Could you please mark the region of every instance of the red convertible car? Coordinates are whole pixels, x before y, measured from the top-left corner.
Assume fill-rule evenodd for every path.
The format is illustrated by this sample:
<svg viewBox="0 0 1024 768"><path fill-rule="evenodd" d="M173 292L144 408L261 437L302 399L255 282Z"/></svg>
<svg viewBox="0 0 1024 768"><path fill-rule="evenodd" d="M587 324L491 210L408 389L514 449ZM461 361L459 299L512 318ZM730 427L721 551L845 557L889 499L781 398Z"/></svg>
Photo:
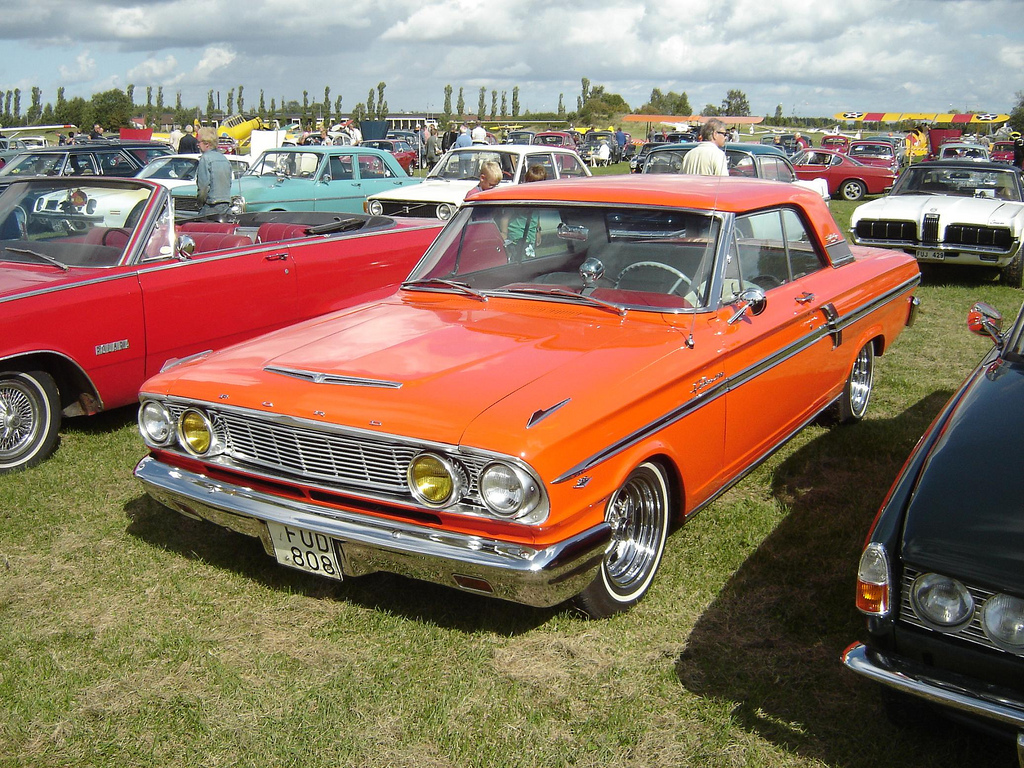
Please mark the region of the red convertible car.
<svg viewBox="0 0 1024 768"><path fill-rule="evenodd" d="M406 172L411 175L413 170L418 167L418 158L416 150L406 141L397 139L374 139L361 141L362 146L383 150L391 153Z"/></svg>
<svg viewBox="0 0 1024 768"><path fill-rule="evenodd" d="M810 149L797 154L791 159L798 178L807 180L821 178L827 181L830 196L838 196L850 201L858 201L869 195L885 194L895 183L898 174L890 168L867 165L840 152L822 149Z"/></svg>
<svg viewBox="0 0 1024 768"><path fill-rule="evenodd" d="M4 328L0 345L0 474L36 464L55 450L62 416L84 415L135 402L140 384L170 361L213 349L395 289L426 249L439 229L438 223L330 213L249 213L229 222L195 220L175 227L168 189L147 180L93 177L16 179L0 192L0 300Z"/></svg>
<svg viewBox="0 0 1024 768"><path fill-rule="evenodd" d="M168 369L142 387L139 426L150 452L134 470L152 496L170 508L261 539L268 555L283 565L331 579L388 571L522 603L547 607L571 598L591 617L606 616L633 606L651 588L671 529L690 519L824 410L833 408L841 422L864 417L873 385L873 364L911 319L919 273L912 256L848 245L820 195L785 183L739 178L620 175L499 186L462 205L398 292Z"/></svg>

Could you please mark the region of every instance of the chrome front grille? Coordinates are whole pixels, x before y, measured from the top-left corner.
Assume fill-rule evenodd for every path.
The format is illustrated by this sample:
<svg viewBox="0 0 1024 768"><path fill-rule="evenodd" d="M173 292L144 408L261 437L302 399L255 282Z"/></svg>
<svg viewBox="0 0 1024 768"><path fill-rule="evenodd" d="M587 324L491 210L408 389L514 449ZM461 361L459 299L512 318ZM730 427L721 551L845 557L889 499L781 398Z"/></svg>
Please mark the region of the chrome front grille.
<svg viewBox="0 0 1024 768"><path fill-rule="evenodd" d="M408 500L411 496L406 475L410 461L423 449L414 445L376 438L369 435L317 429L242 412L206 408L218 439L226 448L219 458L228 457L232 466L259 471L264 476L301 481L365 495L383 496ZM458 459L468 470L470 484L464 504L481 507L476 479L489 460L482 456L459 454ZM176 422L185 409L184 405L175 403L167 405Z"/></svg>
<svg viewBox="0 0 1024 768"><path fill-rule="evenodd" d="M975 611L969 624L959 631L946 633L970 642L984 646L991 649L1001 650L990 641L982 628L981 617L985 601L996 593L968 585L965 585L974 599ZM915 580L922 573L913 569L905 568L903 574L900 607L900 620L912 625L932 631L936 631L923 622L914 610L910 595L911 588Z"/></svg>
<svg viewBox="0 0 1024 768"><path fill-rule="evenodd" d="M860 220L856 226L856 235L858 239L883 242L902 243L915 243L917 239L917 231L915 222L911 221L887 220Z"/></svg>

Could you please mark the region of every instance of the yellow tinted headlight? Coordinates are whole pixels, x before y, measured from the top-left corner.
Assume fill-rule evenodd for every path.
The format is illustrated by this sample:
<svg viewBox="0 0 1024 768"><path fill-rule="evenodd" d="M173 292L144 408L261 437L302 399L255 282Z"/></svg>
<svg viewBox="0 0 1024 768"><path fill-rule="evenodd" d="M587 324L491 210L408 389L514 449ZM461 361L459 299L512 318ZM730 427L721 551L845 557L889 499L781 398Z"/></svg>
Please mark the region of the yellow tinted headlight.
<svg viewBox="0 0 1024 768"><path fill-rule="evenodd" d="M423 453L415 456L408 468L407 477L410 489L414 496L425 505L432 507L441 507L457 501L461 497L465 483L465 473L454 463L436 454L430 453Z"/></svg>
<svg viewBox="0 0 1024 768"><path fill-rule="evenodd" d="M205 414L195 409L188 409L179 417L178 426L178 433L179 439L183 446L191 453L198 456L207 454L214 445L214 435L212 426Z"/></svg>

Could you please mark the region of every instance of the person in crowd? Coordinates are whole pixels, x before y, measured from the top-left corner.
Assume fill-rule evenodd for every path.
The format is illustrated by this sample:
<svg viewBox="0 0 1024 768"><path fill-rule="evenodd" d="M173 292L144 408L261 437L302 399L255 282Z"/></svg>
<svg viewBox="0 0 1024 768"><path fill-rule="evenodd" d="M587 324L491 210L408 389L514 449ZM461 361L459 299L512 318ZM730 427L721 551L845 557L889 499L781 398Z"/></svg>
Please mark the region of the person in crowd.
<svg viewBox="0 0 1024 768"><path fill-rule="evenodd" d="M1024 136L1020 132L1014 131L1010 135L1013 139L1013 166L1024 169Z"/></svg>
<svg viewBox="0 0 1024 768"><path fill-rule="evenodd" d="M92 132L90 134L90 139L100 139L104 138L102 126L99 123L94 124Z"/></svg>
<svg viewBox="0 0 1024 768"><path fill-rule="evenodd" d="M424 148L425 152L425 163L428 168L433 166L436 162L438 158L438 140L436 132L428 132Z"/></svg>
<svg viewBox="0 0 1024 768"><path fill-rule="evenodd" d="M471 135L471 140L472 144L487 144L487 133L484 127L478 122L473 129Z"/></svg>
<svg viewBox="0 0 1024 768"><path fill-rule="evenodd" d="M535 247L539 243L540 235L539 221L534 212L525 213L517 213L504 220L500 226L507 248L518 249L524 258L533 258L535 254ZM523 183L547 180L547 172L543 166L536 164L529 167L523 177Z"/></svg>
<svg viewBox="0 0 1024 768"><path fill-rule="evenodd" d="M459 135L454 145L457 148L472 146L472 139L469 133L468 127L465 125L461 125Z"/></svg>
<svg viewBox="0 0 1024 768"><path fill-rule="evenodd" d="M795 141L797 145L797 151L800 151L809 148L809 142L800 132L796 132L794 136Z"/></svg>
<svg viewBox="0 0 1024 768"><path fill-rule="evenodd" d="M232 172L230 163L218 149L216 131L211 127L202 127L198 133L198 144L202 154L197 167L196 177L197 189L197 198L201 205L199 216L226 213L230 204L231 194Z"/></svg>
<svg viewBox="0 0 1024 768"><path fill-rule="evenodd" d="M500 183L503 175L498 161L491 160L483 163L480 168L480 175L478 185L469 191L466 196L467 200L479 193L495 187Z"/></svg>
<svg viewBox="0 0 1024 768"><path fill-rule="evenodd" d="M193 126L187 123L184 128L185 134L179 139L178 152L182 154L196 154L200 152L200 148L193 131Z"/></svg>
<svg viewBox="0 0 1024 768"><path fill-rule="evenodd" d="M700 130L698 145L685 155L681 164L680 173L716 176L728 176L728 167L727 158L723 148L728 137L724 124L719 120L712 118L703 124Z"/></svg>

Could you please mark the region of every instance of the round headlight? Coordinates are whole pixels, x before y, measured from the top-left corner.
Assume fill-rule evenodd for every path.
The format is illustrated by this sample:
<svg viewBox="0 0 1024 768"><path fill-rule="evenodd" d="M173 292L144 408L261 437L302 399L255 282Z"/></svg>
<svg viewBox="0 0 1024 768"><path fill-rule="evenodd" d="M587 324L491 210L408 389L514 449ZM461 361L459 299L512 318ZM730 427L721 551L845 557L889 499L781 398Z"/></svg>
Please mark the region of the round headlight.
<svg viewBox="0 0 1024 768"><path fill-rule="evenodd" d="M436 214L438 218L445 221L451 218L456 208L450 204L444 203L437 206Z"/></svg>
<svg viewBox="0 0 1024 768"><path fill-rule="evenodd" d="M517 468L503 463L493 463L485 467L479 481L479 489L482 500L488 509L499 517L510 518L520 517L533 509L536 505L540 497L538 485L531 477Z"/></svg>
<svg viewBox="0 0 1024 768"><path fill-rule="evenodd" d="M382 215L383 211L383 204L378 200L369 200L367 207L367 212L372 215Z"/></svg>
<svg viewBox="0 0 1024 768"><path fill-rule="evenodd" d="M959 629L971 620L974 610L974 601L968 590L957 580L934 573L927 573L916 578L911 588L911 602L919 617L927 624L936 629L945 631Z"/></svg>
<svg viewBox="0 0 1024 768"><path fill-rule="evenodd" d="M177 430L179 440L189 453L199 456L209 453L215 445L215 437L212 425L205 414L195 409L186 409L179 418Z"/></svg>
<svg viewBox="0 0 1024 768"><path fill-rule="evenodd" d="M155 401L147 401L140 408L138 418L139 429L146 442L159 447L168 445L172 442L175 436L173 419L163 404Z"/></svg>
<svg viewBox="0 0 1024 768"><path fill-rule="evenodd" d="M1024 653L1024 600L1006 595L1000 594L987 599L982 614L983 628L986 634L995 645L1010 652L1020 654Z"/></svg>
<svg viewBox="0 0 1024 768"><path fill-rule="evenodd" d="M407 479L411 491L418 500L429 507L442 507L457 502L461 497L466 486L466 474L458 465L439 455L432 453L422 453L413 458L407 471Z"/></svg>

